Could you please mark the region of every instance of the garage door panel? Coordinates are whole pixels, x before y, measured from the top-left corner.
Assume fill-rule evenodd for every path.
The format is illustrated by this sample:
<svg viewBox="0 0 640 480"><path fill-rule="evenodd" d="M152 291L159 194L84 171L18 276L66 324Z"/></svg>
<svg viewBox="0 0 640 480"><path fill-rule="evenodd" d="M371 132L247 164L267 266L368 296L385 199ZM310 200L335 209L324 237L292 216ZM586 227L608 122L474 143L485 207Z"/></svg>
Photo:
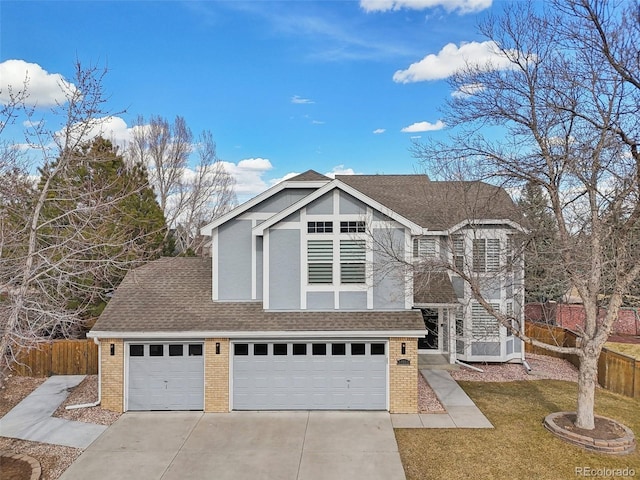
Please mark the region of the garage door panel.
<svg viewBox="0 0 640 480"><path fill-rule="evenodd" d="M204 357L200 355L186 355L189 350L189 345L202 345L195 343L183 344L154 342L153 344L144 344L143 356L132 356L128 349L128 373L127 406L128 410L204 410ZM150 356L150 345L162 345L162 356ZM153 351L161 350L156 347Z"/></svg>
<svg viewBox="0 0 640 480"><path fill-rule="evenodd" d="M330 341L323 344L316 341L301 347L298 342L296 349L292 349L292 344L287 344L286 355L274 355L273 343L268 345L268 355L254 356L252 345L241 351L248 351L249 355L236 355L233 359L233 408L237 410L282 409L342 409L385 410L387 395L387 355L371 355L370 343L360 340L352 351L350 342L343 342L335 349ZM295 350L307 353L303 355L292 355ZM274 342L282 345L287 342Z"/></svg>

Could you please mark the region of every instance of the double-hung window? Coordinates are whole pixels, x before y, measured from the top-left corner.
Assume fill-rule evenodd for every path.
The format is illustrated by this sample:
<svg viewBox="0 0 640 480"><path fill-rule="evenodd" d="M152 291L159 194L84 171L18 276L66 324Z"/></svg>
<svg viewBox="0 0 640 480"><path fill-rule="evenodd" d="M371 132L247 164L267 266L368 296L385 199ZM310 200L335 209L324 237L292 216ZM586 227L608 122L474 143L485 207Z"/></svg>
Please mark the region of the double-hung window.
<svg viewBox="0 0 640 480"><path fill-rule="evenodd" d="M341 283L365 283L366 261L365 244L365 240L340 240L340 269Z"/></svg>
<svg viewBox="0 0 640 480"><path fill-rule="evenodd" d="M499 239L473 239L473 271L478 273L495 272L499 270L500 264L500 243Z"/></svg>
<svg viewBox="0 0 640 480"><path fill-rule="evenodd" d="M333 284L333 240L308 240L307 248L308 270L308 284Z"/></svg>

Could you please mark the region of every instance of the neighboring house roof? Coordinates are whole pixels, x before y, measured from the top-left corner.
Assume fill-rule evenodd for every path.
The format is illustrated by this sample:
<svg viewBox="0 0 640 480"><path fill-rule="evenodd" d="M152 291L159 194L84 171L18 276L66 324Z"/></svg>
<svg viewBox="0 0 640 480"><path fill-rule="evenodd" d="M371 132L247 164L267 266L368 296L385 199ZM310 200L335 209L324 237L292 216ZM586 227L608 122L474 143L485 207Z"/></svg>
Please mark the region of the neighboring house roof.
<svg viewBox="0 0 640 480"><path fill-rule="evenodd" d="M424 324L418 310L396 311L303 311L264 312L261 302L213 302L211 298L212 286L211 258L198 258L172 257L159 259L129 272L114 294L89 334L92 337L104 337L120 331L125 337L129 332L152 333L171 332L172 336L177 332L205 334L226 333L239 333L298 332L395 332L399 335L409 335L424 332Z"/></svg>
<svg viewBox="0 0 640 480"><path fill-rule="evenodd" d="M414 305L455 305L459 303L449 275L443 271L431 271L427 272L414 272Z"/></svg>
<svg viewBox="0 0 640 480"><path fill-rule="evenodd" d="M478 220L509 220L519 224L523 222L522 216L506 191L502 188L482 182L446 181L432 181L426 175L416 174L414 175L340 175L336 178L413 222L428 230L445 231L465 223L472 223Z"/></svg>
<svg viewBox="0 0 640 480"><path fill-rule="evenodd" d="M310 169L302 173L288 179L286 181L290 182L309 181L330 181L330 178L315 171Z"/></svg>

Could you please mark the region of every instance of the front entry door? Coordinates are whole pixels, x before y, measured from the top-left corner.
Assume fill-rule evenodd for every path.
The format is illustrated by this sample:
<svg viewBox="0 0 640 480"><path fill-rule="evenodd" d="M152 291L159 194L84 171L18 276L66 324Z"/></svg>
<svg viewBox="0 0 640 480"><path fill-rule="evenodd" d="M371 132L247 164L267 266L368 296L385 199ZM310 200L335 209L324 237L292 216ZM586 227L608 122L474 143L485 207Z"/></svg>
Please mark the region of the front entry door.
<svg viewBox="0 0 640 480"><path fill-rule="evenodd" d="M418 349L423 350L437 350L439 347L439 317L438 310L434 309L422 309L421 311L427 333L425 337L418 339Z"/></svg>

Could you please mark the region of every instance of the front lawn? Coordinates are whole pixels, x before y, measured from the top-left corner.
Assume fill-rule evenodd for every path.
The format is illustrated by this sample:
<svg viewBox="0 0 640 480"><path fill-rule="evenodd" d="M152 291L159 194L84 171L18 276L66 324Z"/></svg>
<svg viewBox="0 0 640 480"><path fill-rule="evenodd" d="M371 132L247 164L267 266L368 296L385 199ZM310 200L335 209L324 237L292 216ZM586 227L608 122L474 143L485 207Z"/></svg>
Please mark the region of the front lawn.
<svg viewBox="0 0 640 480"><path fill-rule="evenodd" d="M610 456L591 453L557 439L544 429L542 422L546 415L552 412L574 410L578 386L572 382L549 380L498 383L480 382L458 382L492 423L496 429L395 429L399 450L408 480L447 479L469 478L474 479L529 479L552 480L581 478L575 468L606 469L633 469L636 477L640 477L640 455L638 451L626 456ZM640 402L599 389L596 398L596 413L616 419L632 429L638 438L640 431ZM626 478L609 474L599 478Z"/></svg>

